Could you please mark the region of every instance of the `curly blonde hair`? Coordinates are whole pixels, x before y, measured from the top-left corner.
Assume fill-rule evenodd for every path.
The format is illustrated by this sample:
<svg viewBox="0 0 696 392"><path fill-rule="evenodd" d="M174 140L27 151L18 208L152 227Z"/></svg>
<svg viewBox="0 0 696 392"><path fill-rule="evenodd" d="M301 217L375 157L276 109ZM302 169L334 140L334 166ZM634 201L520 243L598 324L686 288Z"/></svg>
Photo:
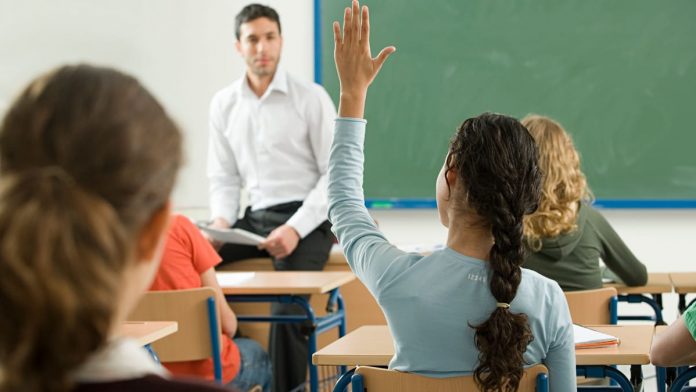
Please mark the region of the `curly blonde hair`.
<svg viewBox="0 0 696 392"><path fill-rule="evenodd" d="M585 175L581 172L579 155L570 136L559 123L550 118L541 115L529 114L521 121L536 141L539 153L539 166L543 173L542 193L539 208L532 214L526 216L524 220L524 235L529 246L536 252L542 248L542 238L548 238L571 232L577 228L576 219L578 208L580 202L591 202L593 197L587 183Z"/></svg>

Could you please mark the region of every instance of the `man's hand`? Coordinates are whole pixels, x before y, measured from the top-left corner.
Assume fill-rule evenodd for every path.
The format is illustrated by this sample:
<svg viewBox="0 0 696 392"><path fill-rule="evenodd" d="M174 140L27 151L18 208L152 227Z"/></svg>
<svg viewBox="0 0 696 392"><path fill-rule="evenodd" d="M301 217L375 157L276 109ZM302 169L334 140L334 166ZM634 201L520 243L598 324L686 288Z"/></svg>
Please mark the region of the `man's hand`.
<svg viewBox="0 0 696 392"><path fill-rule="evenodd" d="M226 219L218 217L213 220L209 225L209 227L220 229L226 229L230 228L230 224ZM216 250L219 250L223 243L212 238L205 233L206 232L200 231L203 235L211 244Z"/></svg>
<svg viewBox="0 0 696 392"><path fill-rule="evenodd" d="M364 105L368 87L372 82L384 63L388 56L397 49L393 45L382 49L376 58L372 58L369 42L370 29L368 7L363 6L361 11L358 0L353 0L352 8L346 8L344 13L343 30L341 35L339 22L334 21L333 26L335 42L334 57L340 82L340 94L339 116L348 117L362 118L364 113Z"/></svg>
<svg viewBox="0 0 696 392"><path fill-rule="evenodd" d="M298 245L300 238L300 236L294 228L286 224L285 224L278 227L271 232L263 243L259 244L259 249L264 249L276 259L283 259L292 253Z"/></svg>

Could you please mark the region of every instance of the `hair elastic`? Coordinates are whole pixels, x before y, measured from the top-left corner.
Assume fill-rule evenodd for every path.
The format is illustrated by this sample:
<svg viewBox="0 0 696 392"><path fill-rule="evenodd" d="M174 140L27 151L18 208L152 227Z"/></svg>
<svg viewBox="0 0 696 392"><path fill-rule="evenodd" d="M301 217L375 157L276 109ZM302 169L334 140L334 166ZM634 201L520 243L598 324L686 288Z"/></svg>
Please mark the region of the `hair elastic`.
<svg viewBox="0 0 696 392"><path fill-rule="evenodd" d="M508 309L510 308L510 304L509 303L505 303L497 302L496 305L499 308Z"/></svg>

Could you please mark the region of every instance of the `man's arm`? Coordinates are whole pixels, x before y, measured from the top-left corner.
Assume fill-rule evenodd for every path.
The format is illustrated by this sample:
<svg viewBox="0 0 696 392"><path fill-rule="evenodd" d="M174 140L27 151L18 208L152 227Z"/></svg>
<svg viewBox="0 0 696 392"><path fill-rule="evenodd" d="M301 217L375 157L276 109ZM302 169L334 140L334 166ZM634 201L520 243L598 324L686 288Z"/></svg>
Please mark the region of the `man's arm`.
<svg viewBox="0 0 696 392"><path fill-rule="evenodd" d="M238 170L234 154L224 133L224 114L220 106L220 98L217 94L212 100L209 115L209 137L207 173L209 185L211 218L214 222L214 226L222 228L231 226L236 220L239 207L239 200L242 184L241 177Z"/></svg>

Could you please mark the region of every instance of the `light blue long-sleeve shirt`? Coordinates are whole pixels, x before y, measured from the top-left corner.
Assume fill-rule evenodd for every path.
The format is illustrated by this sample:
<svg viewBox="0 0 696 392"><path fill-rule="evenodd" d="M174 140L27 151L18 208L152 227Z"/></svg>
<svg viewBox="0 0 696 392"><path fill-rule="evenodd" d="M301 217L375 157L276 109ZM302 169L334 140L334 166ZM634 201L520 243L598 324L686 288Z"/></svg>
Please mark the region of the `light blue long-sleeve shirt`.
<svg viewBox="0 0 696 392"><path fill-rule="evenodd" d="M490 291L488 280L490 270L488 262L469 257L447 248L427 256L402 251L390 244L376 226L365 207L362 188L363 176L363 147L366 121L340 118L336 120L334 140L329 161L329 217L351 268L376 299L385 314L395 344L395 354L390 363L390 369L412 372L433 377L447 377L471 374L478 364L478 351L474 342L474 330L468 325L477 325L487 320L497 303ZM515 298L511 303L510 311L527 315L534 338L527 348L524 357L528 365L542 363L548 367L551 391L576 391L574 340L571 319L564 295L557 283L532 271L523 269L521 281Z"/></svg>

